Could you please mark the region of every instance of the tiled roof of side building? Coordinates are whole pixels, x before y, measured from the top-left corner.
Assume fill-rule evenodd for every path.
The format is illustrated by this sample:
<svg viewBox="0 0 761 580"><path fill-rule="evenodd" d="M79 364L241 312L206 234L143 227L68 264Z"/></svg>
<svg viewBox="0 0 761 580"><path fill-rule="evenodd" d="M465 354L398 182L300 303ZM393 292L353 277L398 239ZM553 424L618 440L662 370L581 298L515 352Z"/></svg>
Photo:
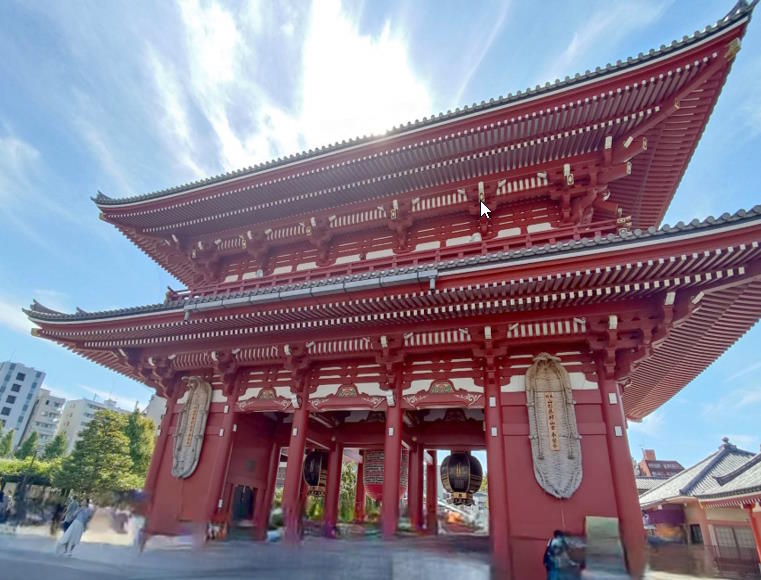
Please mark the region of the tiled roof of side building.
<svg viewBox="0 0 761 580"><path fill-rule="evenodd" d="M182 309L191 304L201 304L222 299L231 299L262 295L274 295L278 293L333 285L350 282L408 274L416 274L423 277L428 273L435 274L443 271L504 261L508 267L510 262L549 255L561 256L597 247L608 247L613 249L648 239L659 238L665 240L671 237L687 233L716 229L724 226L757 221L761 221L761 204L748 210L741 210L733 214L726 213L717 218L710 216L702 221L696 219L686 224L679 222L673 226L665 225L658 229L653 227L617 235L611 234L604 237L586 238L567 242L541 245L499 252L408 267L372 271L361 274L328 278L281 286L259 288L251 291L186 298L149 305L97 312L87 312L78 308L76 314L66 314L49 309L35 300L29 308L23 310L31 319L43 321L70 320L91 320Z"/></svg>
<svg viewBox="0 0 761 580"><path fill-rule="evenodd" d="M678 474L666 480L662 484L643 494L639 499L640 505L645 506L651 505L679 497L698 497L718 490L721 486L717 478L733 471L745 464L752 457L753 453L739 449L725 439L719 449L701 461Z"/></svg>
<svg viewBox="0 0 761 580"><path fill-rule="evenodd" d="M702 494L701 497L708 498L715 498L761 491L761 452L732 472L718 478L720 485L718 489Z"/></svg>
<svg viewBox="0 0 761 580"><path fill-rule="evenodd" d="M664 478L649 477L645 477L638 476L635 478L636 486L638 490L650 490L660 485L666 481Z"/></svg>
<svg viewBox="0 0 761 580"><path fill-rule="evenodd" d="M93 200L100 206L118 205L155 199L193 189L220 183L243 176L250 176L265 171L316 158L414 131L457 120L470 115L515 104L559 91L622 72L679 51L712 35L719 34L750 14L758 1L739 0L726 16L715 23L671 43L627 59L608 64L604 67L598 67L594 70L550 82L512 94L474 104L405 124L393 128L382 136L364 136L292 155L224 174L144 194L121 198L113 198L100 192Z"/></svg>

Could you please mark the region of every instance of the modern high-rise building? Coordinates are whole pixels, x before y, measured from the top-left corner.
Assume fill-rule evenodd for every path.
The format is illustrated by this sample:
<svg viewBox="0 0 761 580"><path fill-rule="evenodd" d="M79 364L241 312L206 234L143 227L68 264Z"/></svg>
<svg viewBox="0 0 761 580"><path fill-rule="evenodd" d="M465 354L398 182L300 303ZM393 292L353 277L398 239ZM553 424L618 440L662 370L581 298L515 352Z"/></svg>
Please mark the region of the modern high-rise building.
<svg viewBox="0 0 761 580"><path fill-rule="evenodd" d="M64 405L66 401L65 398L53 396L48 389L40 388L32 410L31 416L28 421L21 440L24 440L34 432L38 434L40 449L44 448L55 436Z"/></svg>
<svg viewBox="0 0 761 580"><path fill-rule="evenodd" d="M93 419L96 412L103 409L116 411L122 413L128 412L116 406L116 401L109 399L103 402L87 399L79 399L66 402L64 406L62 415L58 426L57 433L62 433L65 435L68 445L66 453L70 453L73 449L82 431L90 422Z"/></svg>
<svg viewBox="0 0 761 580"><path fill-rule="evenodd" d="M45 377L45 373L19 363L8 361L0 363L0 429L4 432L11 429L14 431L13 442L14 449L19 443L30 418L36 396Z"/></svg>

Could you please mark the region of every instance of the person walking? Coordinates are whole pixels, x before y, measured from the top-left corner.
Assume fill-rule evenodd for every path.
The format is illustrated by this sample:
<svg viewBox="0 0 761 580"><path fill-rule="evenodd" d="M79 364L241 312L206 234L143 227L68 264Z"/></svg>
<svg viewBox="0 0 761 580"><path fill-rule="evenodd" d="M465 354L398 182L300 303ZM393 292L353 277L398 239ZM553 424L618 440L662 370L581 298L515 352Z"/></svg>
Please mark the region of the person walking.
<svg viewBox="0 0 761 580"><path fill-rule="evenodd" d="M51 525L50 532L52 536L56 535L61 523L64 513L64 507L61 501L57 501L54 506L51 519Z"/></svg>
<svg viewBox="0 0 761 580"><path fill-rule="evenodd" d="M88 523L93 515L93 510L87 501L76 513L75 517L68 527L66 531L56 545L56 553L65 555L71 557L73 550L79 543Z"/></svg>
<svg viewBox="0 0 761 580"><path fill-rule="evenodd" d="M63 519L63 523L62 528L65 533L75 518L77 513L80 508L79 504L76 499L72 497L66 509Z"/></svg>

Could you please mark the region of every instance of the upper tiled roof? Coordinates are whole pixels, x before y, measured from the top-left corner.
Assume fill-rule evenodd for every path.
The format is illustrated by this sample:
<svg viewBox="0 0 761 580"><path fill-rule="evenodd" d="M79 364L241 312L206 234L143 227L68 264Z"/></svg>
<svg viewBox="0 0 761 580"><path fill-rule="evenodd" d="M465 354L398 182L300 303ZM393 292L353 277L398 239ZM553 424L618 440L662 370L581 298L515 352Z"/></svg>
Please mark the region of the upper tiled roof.
<svg viewBox="0 0 761 580"><path fill-rule="evenodd" d="M736 470L746 464L753 455L751 452L738 449L725 438L718 450L701 461L678 474L666 480L658 486L640 496L640 504L644 506L658 503L680 497L701 497L705 495L718 492L722 487L718 479Z"/></svg>
<svg viewBox="0 0 761 580"><path fill-rule="evenodd" d="M635 229L634 231L617 235L611 234L604 237L586 238L559 243L540 245L458 259L407 267L372 271L360 274L312 280L296 284L262 288L241 292L164 301L164 303L98 312L88 312L80 310L73 314L60 313L45 307L36 301L25 312L31 319L40 321L91 320L181 309L190 304L201 304L222 299L230 299L292 291L408 274L417 274L423 278L428 272L435 274L443 271L498 262L504 263L508 267L510 262L528 258L555 255L559 258L574 252L599 247L614 249L648 239L660 239L665 241L669 238L683 234L720 228L724 226L761 220L761 204L747 210L741 210L733 214L724 213L717 218L710 216L704 220L693 220L687 224L680 222L673 226L665 225L660 228L651 227L646 230Z"/></svg>
<svg viewBox="0 0 761 580"><path fill-rule="evenodd" d="M540 85L503 96L417 120L393 128L381 136L364 136L292 155L212 177L140 195L121 198L112 198L100 192L93 200L100 206L114 206L159 198L200 187L205 187L243 176L251 176L273 169L335 153L354 147L368 144L422 129L453 121L478 113L485 112L572 88L578 85L623 72L676 52L699 42L709 36L720 33L751 13L758 0L739 0L726 16L715 23L671 43L633 57L590 70Z"/></svg>
<svg viewBox="0 0 761 580"><path fill-rule="evenodd" d="M721 485L718 489L702 495L701 497L710 498L715 498L733 495L739 495L761 491L761 452L732 472L725 475L718 480Z"/></svg>

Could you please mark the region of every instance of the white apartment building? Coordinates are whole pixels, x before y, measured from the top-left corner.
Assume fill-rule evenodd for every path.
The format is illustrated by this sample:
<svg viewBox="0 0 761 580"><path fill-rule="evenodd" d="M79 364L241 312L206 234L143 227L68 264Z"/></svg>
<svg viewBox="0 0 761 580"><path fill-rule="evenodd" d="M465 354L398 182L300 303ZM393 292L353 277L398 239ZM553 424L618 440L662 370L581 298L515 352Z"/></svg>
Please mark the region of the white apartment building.
<svg viewBox="0 0 761 580"><path fill-rule="evenodd" d="M64 398L53 396L49 390L44 388L40 388L29 420L21 440L28 438L33 432L37 432L39 440L39 448L43 449L55 436L64 405L66 401Z"/></svg>
<svg viewBox="0 0 761 580"><path fill-rule="evenodd" d="M82 431L93 418L96 412L102 409L113 410L122 413L128 413L128 412L116 406L116 401L109 399L103 402L86 399L75 400L67 401L64 406L61 418L58 425L57 433L64 433L68 445L66 453L70 453L73 449Z"/></svg>
<svg viewBox="0 0 761 580"><path fill-rule="evenodd" d="M14 430L13 443L14 448L19 444L32 412L34 401L45 377L45 373L19 363L5 361L0 364L0 431Z"/></svg>
<svg viewBox="0 0 761 580"><path fill-rule="evenodd" d="M145 416L151 419L155 424L157 429L160 427L161 421L166 411L166 399L153 394L150 400L144 411Z"/></svg>

